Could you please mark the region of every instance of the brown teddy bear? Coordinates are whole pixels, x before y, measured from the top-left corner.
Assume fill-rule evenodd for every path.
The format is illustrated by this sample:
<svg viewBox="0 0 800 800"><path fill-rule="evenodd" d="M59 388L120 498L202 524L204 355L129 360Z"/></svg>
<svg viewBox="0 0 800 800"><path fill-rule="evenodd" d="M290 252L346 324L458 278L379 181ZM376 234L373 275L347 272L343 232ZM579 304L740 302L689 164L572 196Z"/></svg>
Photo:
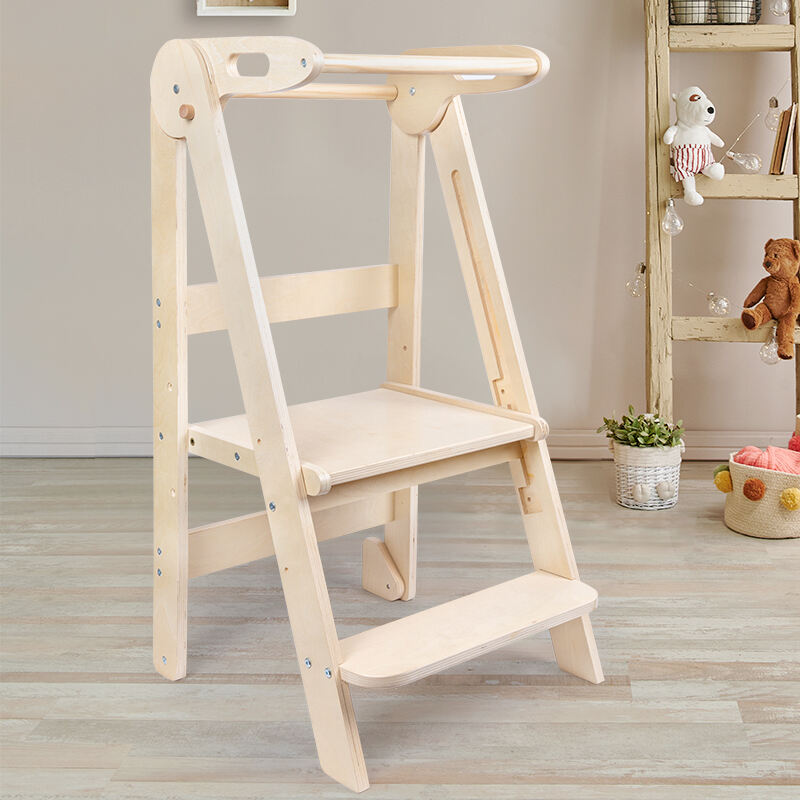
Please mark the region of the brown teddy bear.
<svg viewBox="0 0 800 800"><path fill-rule="evenodd" d="M792 359L794 350L794 329L800 315L800 282L798 275L800 268L800 241L786 238L768 240L765 246L765 254L763 265L769 276L762 279L746 298L741 318L744 325L749 329L755 329L774 319L778 321L777 332L778 355L783 359Z"/></svg>

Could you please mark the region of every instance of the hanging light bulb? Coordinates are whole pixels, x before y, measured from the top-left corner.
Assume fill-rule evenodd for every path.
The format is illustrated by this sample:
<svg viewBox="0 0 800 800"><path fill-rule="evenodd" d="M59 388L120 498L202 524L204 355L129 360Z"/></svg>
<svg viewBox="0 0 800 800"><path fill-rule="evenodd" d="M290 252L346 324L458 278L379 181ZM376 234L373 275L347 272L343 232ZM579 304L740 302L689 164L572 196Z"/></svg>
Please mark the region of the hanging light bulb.
<svg viewBox="0 0 800 800"><path fill-rule="evenodd" d="M785 16L789 14L790 10L790 4L789 0L771 0L770 5L770 12L776 16Z"/></svg>
<svg viewBox="0 0 800 800"><path fill-rule="evenodd" d="M757 153L739 153L728 151L725 155L730 158L736 163L740 165L746 172L755 173L759 172L762 167L762 159Z"/></svg>
<svg viewBox="0 0 800 800"><path fill-rule="evenodd" d="M778 363L780 359L778 354L777 331L777 326L773 326L769 340L762 346L759 352L759 357L764 364L770 365L774 365Z"/></svg>
<svg viewBox="0 0 800 800"><path fill-rule="evenodd" d="M646 288L646 266L644 262L640 262L636 268L634 278L626 283L626 288L628 292L632 297L637 298L643 294Z"/></svg>
<svg viewBox="0 0 800 800"><path fill-rule="evenodd" d="M773 96L769 100L769 109L765 116L765 124L768 129L772 131L777 131L779 126L780 118L780 112L778 106L778 101L777 97Z"/></svg>
<svg viewBox="0 0 800 800"><path fill-rule="evenodd" d="M709 292L707 295L708 307L710 313L715 316L722 317L727 316L730 309L730 301L725 296L717 295L713 292Z"/></svg>
<svg viewBox="0 0 800 800"><path fill-rule="evenodd" d="M674 200L671 197L667 202L667 207L661 225L663 231L670 236L677 236L683 230L684 222L680 216L676 213Z"/></svg>

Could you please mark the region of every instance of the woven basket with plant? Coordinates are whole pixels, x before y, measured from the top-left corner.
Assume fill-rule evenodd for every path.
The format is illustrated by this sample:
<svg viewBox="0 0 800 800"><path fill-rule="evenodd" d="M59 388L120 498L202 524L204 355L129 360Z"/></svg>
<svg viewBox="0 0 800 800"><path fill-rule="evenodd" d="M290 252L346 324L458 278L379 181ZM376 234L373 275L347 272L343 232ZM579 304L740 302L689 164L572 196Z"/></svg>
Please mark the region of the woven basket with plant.
<svg viewBox="0 0 800 800"><path fill-rule="evenodd" d="M684 449L683 440L684 429L681 421L674 425L651 414L636 414L633 406L629 406L628 415L623 415L620 422L613 418L605 418L597 433L605 432L614 457L616 476L617 503L627 508L643 510L658 510L673 507L678 501L681 455Z"/></svg>

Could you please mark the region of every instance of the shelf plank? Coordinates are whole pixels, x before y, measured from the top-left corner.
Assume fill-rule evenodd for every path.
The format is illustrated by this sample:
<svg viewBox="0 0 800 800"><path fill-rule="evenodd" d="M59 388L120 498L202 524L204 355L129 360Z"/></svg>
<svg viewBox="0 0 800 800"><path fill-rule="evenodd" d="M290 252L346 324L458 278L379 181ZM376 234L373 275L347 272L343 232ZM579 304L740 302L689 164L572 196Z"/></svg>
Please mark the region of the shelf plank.
<svg viewBox="0 0 800 800"><path fill-rule="evenodd" d="M736 174L727 174L721 181L714 181L703 175L697 175L697 191L706 198L723 199L765 199L794 200L799 196L797 175ZM671 193L673 197L683 197L683 187L672 180Z"/></svg>
<svg viewBox="0 0 800 800"><path fill-rule="evenodd" d="M740 342L763 343L769 338L772 326L767 325L752 331L746 328L738 317L732 317L672 316L672 336L674 341L689 341L728 342L733 343ZM800 326L795 331L795 342L800 344Z"/></svg>
<svg viewBox="0 0 800 800"><path fill-rule="evenodd" d="M537 426L534 420L500 415L493 405L477 404L461 407L446 399L440 400L412 395L386 388L291 406L288 411L305 475L324 475L326 486L314 488L307 486L310 494L325 494L329 487L533 438L542 438L543 426ZM258 474L246 415L240 415L190 424L189 452L251 474Z"/></svg>
<svg viewBox="0 0 800 800"><path fill-rule="evenodd" d="M588 613L597 607L597 592L587 584L539 571L531 573L449 602L362 632L341 641L342 661L340 667L342 679L351 684L371 688L403 686L482 655L519 639L564 623Z"/></svg>
<svg viewBox="0 0 800 800"><path fill-rule="evenodd" d="M692 25L682 26L674 25L669 27L669 48L676 52L684 51L789 51L794 47L795 33L793 25Z"/></svg>

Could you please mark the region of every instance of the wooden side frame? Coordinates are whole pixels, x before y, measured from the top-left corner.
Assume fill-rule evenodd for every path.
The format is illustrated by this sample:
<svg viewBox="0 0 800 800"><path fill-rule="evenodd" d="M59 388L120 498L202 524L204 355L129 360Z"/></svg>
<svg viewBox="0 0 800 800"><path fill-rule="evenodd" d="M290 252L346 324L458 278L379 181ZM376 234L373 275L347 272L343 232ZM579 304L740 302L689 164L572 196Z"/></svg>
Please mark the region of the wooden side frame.
<svg viewBox="0 0 800 800"><path fill-rule="evenodd" d="M153 659L156 670L169 679L178 680L186 675L187 658L188 548L188 456L187 447L188 411L186 309L187 261L187 166L185 141L171 138L162 131L155 117L151 115L151 203L152 207L153 317L154 490L153 601Z"/></svg>
<svg viewBox="0 0 800 800"><path fill-rule="evenodd" d="M415 386L420 382L422 267L425 166L425 136L406 133L392 122L391 133L389 260L398 268L398 304L388 312L387 380ZM386 551L373 544L366 545L365 555L371 550L371 558L384 560L387 552L393 562L385 568L389 575L394 566L403 580L402 600L411 600L416 593L417 536L418 532L418 487L412 486L394 493L395 520L385 527L384 540ZM374 570L365 558L362 585L380 589L381 596L392 598L396 595L392 581L384 594L385 582L377 583L368 577Z"/></svg>
<svg viewBox="0 0 800 800"><path fill-rule="evenodd" d="M791 4L790 19L794 32L794 43L790 54L791 86L792 103L800 103L800 0L792 0ZM795 352L795 413L800 415L800 344L796 337ZM800 195L793 200L793 235L794 239L800 239ZM795 132L793 143L793 170L795 174L800 173L800 139Z"/></svg>
<svg viewBox="0 0 800 800"><path fill-rule="evenodd" d="M360 792L369 786L348 686L339 675L340 650L317 542L278 369L278 365L227 136L220 100L201 55L193 44L178 40L166 44L157 55L152 81L160 81L169 74L168 84L178 86L185 104L192 105L192 117L172 115L174 102L153 103L159 126L172 136L186 140L219 286L252 439L274 547L320 762L324 771L349 788Z"/></svg>
<svg viewBox="0 0 800 800"><path fill-rule="evenodd" d="M487 373L496 405L538 417L538 411L476 163L460 98L455 98L447 109L441 123L430 135L433 150ZM522 442L523 457L513 472L519 494L520 506L534 564L538 568L572 579L579 578L546 442ZM588 615L550 630L557 662L562 669L594 683L602 682L603 676L590 621Z"/></svg>
<svg viewBox="0 0 800 800"><path fill-rule="evenodd" d="M672 313L672 259L670 238L661 228L660 222L667 198L671 196L673 189L669 165L669 149L660 140L669 123L670 111L668 0L645 0L646 53L646 148L646 253L647 273L646 390L648 410L670 420L673 416Z"/></svg>

